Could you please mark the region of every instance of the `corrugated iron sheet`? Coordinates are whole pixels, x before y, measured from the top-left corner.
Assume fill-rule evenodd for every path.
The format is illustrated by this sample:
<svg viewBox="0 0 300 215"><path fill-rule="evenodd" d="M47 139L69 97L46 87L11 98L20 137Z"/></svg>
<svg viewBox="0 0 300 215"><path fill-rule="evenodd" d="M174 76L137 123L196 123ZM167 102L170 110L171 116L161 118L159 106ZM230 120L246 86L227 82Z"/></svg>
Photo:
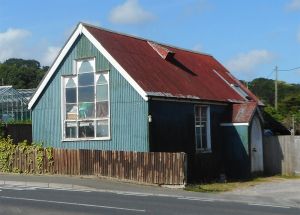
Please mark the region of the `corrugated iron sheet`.
<svg viewBox="0 0 300 215"><path fill-rule="evenodd" d="M83 149L119 150L128 151L149 151L148 138L148 105L121 75L116 69L112 67L104 57L90 42L85 36L81 36L67 55L57 71L40 97L34 108L32 113L33 139L36 142L43 142L44 146L51 146L56 148ZM77 58L96 56L96 70L99 71L109 69L110 77L110 93L111 131L112 137L110 140L68 141L62 142L61 113L61 75L71 75L73 70L73 61Z"/></svg>
<svg viewBox="0 0 300 215"><path fill-rule="evenodd" d="M234 104L233 103L232 112L232 117L231 122L234 123L248 123L250 122L255 111L257 107L257 104L254 102L250 102L252 103Z"/></svg>
<svg viewBox="0 0 300 215"><path fill-rule="evenodd" d="M113 32L87 25L84 25L88 30L104 47L117 61L142 88L146 92L153 97L156 94L168 97L191 97L201 99L226 102L235 101L243 102L247 101L233 89L230 84L239 85L249 96L253 101L260 102L255 96L235 78L212 56L165 45L158 44L173 53L171 58L163 59L153 48L146 39L138 38ZM214 71L215 69L222 77L221 79Z"/></svg>

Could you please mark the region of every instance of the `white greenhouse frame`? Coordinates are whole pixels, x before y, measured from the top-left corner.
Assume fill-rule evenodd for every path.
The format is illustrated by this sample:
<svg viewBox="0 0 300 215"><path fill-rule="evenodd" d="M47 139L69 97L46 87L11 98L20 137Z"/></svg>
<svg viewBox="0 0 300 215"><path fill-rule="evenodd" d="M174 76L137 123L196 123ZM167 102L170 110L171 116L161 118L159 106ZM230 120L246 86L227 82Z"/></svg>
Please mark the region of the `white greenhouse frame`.
<svg viewBox="0 0 300 215"><path fill-rule="evenodd" d="M15 89L11 86L0 86L0 119L2 122L15 121L24 121L31 120L31 112L32 111L28 110L28 106L29 100L33 94L35 90L36 89L21 89L19 90Z"/></svg>

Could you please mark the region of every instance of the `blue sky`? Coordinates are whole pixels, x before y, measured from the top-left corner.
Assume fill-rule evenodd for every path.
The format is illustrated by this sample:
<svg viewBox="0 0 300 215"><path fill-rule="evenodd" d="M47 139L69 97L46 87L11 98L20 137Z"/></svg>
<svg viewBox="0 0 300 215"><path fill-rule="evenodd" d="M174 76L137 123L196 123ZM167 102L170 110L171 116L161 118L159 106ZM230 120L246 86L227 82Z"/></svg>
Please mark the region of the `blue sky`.
<svg viewBox="0 0 300 215"><path fill-rule="evenodd" d="M85 22L122 32L148 38L156 41L211 54L230 70L237 78L249 81L258 77L274 78L273 70L276 64L281 69L288 69L300 66L300 0L181 0L112 0L108 1L102 0L53 0L49 1L27 0L0 0L0 62L12 57L18 57L28 59L36 59L44 65L50 65L57 53L79 21ZM300 68L299 70L279 72L279 79L291 83L300 83Z"/></svg>

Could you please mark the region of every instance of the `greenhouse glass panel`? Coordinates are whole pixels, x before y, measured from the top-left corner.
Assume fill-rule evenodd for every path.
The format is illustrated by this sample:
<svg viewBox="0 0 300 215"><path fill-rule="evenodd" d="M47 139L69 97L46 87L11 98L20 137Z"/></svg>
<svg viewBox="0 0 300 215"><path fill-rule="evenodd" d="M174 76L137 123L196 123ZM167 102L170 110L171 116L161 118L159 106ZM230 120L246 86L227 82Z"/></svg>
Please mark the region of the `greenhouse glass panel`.
<svg viewBox="0 0 300 215"><path fill-rule="evenodd" d="M0 86L0 119L2 122L19 121L26 121L31 120L31 113L29 109L28 111L28 103L35 90L33 89L15 89L11 86Z"/></svg>

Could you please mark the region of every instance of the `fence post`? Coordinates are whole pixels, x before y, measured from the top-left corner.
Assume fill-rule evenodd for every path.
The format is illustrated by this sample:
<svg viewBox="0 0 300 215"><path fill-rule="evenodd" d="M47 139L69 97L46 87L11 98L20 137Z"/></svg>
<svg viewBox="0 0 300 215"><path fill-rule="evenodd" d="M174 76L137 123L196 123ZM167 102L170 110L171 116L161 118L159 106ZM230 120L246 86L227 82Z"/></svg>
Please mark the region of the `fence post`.
<svg viewBox="0 0 300 215"><path fill-rule="evenodd" d="M188 169L187 154L185 153L183 153L184 168L183 172L184 170L184 175L183 182L182 180L183 185L186 185L187 183L187 179Z"/></svg>
<svg viewBox="0 0 300 215"><path fill-rule="evenodd" d="M10 168L14 169L19 168L22 170L32 173L47 173L73 175L75 174L80 175L90 174L88 175L98 175L109 177L113 177L125 180L132 180L144 183L181 185L185 185L187 182L188 165L187 158L187 154L182 152L178 153L162 152L138 152L110 151L84 150L54 149L52 150L53 160L51 159L53 163L50 168L50 161L48 158L46 149L44 149L43 154L42 161L36 161L38 156L37 150L26 154L16 150Z"/></svg>

